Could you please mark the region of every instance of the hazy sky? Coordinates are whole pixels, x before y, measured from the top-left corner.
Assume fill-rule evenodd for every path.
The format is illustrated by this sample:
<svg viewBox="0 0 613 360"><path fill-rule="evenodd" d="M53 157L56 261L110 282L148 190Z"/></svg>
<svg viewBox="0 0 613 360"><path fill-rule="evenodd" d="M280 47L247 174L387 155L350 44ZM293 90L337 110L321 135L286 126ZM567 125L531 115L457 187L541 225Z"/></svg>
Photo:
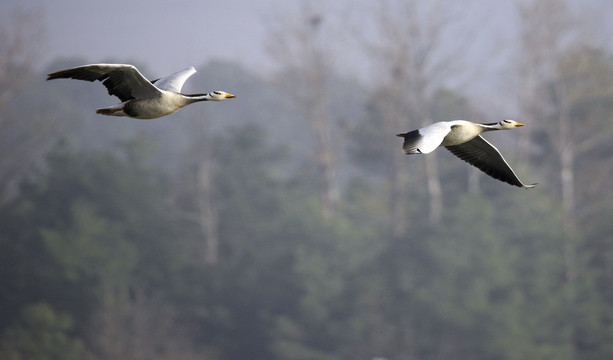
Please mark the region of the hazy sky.
<svg viewBox="0 0 613 360"><path fill-rule="evenodd" d="M192 65L197 66L209 60L216 59L238 62L254 73L270 70L272 66L264 45L270 28L265 22L275 20L270 11L282 16L301 2L290 0L188 0L178 1L156 0L48 0L0 0L0 19L4 28L10 25L10 10L18 6L39 11L44 34L39 52L41 67L58 58L80 57L89 63L111 60L146 64L154 76L162 76ZM513 33L517 26L517 20L514 10L514 0L449 0L445 3L458 8L457 17L466 24L471 35L469 39L461 38L474 61L484 63L482 75L472 87L497 87L493 83L502 81L499 67L489 65L504 61L512 55ZM341 16L349 16L338 8L350 9L373 0L311 0L324 8L324 13L334 13L334 17L327 17L327 23L344 24ZM573 6L597 8L596 13L606 19L613 16L613 0L571 0ZM345 51L345 68L368 61L364 54L352 57ZM600 33L611 33L611 22L605 21ZM362 12L360 16L368 16L368 12ZM336 40L340 48L342 40Z"/></svg>
<svg viewBox="0 0 613 360"><path fill-rule="evenodd" d="M250 67L266 67L268 57L262 45L268 31L265 21L270 21L269 11L275 11L280 14L300 2L284 0L226 0L222 1L206 0L179 1L139 0L135 1L123 0L52 0L5 0L0 3L2 14L0 21L7 21L6 15L11 13L11 8L18 6L39 11L43 22L44 39L41 51L41 64L57 57L83 56L88 62L98 62L105 59L134 60L147 64L152 70L164 73L190 65L197 65L209 59L226 59L246 64ZM503 26L508 12L510 0L485 1L481 0L464 0L464 3L478 4L483 11L491 13L491 18L500 18ZM360 0L331 1L314 0L328 8L335 5L343 7L359 6Z"/></svg>
<svg viewBox="0 0 613 360"><path fill-rule="evenodd" d="M7 21L5 17L15 5L40 11L45 35L41 53L43 62L59 57L79 56L92 63L111 58L127 60L131 59L147 64L151 69L165 74L190 65L197 65L211 58L229 59L243 63L265 63L265 54L260 50L265 31L262 20L263 10L283 0L176 1L82 0L55 0L51 1L37 0L4 0L0 6L3 14L2 21Z"/></svg>

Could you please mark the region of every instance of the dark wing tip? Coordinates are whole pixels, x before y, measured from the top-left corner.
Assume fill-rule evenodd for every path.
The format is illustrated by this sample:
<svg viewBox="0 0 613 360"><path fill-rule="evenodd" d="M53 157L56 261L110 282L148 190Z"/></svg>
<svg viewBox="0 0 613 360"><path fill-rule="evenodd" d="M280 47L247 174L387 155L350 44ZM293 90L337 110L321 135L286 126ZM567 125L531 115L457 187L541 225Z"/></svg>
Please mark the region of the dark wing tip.
<svg viewBox="0 0 613 360"><path fill-rule="evenodd" d="M47 75L47 80L59 79L61 78L68 79L83 80L92 82L96 80L102 80L108 76L103 72L92 70L86 67L76 67L78 68L73 68L59 71L51 73Z"/></svg>
<svg viewBox="0 0 613 360"><path fill-rule="evenodd" d="M496 148L480 136L462 144L450 146L446 147L449 151L459 158L476 167L493 178L507 183L511 185L527 189L535 187L538 183L530 184L525 184L520 180L512 169Z"/></svg>
<svg viewBox="0 0 613 360"><path fill-rule="evenodd" d="M50 80L62 78L64 78L64 76L62 76L64 71L57 71L59 72L55 72L47 74L47 81Z"/></svg>

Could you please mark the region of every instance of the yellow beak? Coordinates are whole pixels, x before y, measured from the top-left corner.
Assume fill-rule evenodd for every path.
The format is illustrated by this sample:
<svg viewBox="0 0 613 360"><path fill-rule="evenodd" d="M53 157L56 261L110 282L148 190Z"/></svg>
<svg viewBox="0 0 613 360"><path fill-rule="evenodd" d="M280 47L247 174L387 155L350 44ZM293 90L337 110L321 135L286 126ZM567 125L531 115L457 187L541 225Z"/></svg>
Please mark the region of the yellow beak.
<svg viewBox="0 0 613 360"><path fill-rule="evenodd" d="M225 95L225 98L235 98L236 96L232 94L228 93Z"/></svg>
<svg viewBox="0 0 613 360"><path fill-rule="evenodd" d="M516 122L515 127L520 127L525 125L521 123L517 123Z"/></svg>

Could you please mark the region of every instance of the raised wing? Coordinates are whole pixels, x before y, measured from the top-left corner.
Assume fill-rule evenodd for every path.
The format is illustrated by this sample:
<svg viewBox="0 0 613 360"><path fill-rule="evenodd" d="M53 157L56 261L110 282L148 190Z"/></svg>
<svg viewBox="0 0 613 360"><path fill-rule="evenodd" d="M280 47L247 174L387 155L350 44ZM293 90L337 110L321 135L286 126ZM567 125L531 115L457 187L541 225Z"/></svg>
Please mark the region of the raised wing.
<svg viewBox="0 0 613 360"><path fill-rule="evenodd" d="M498 150L498 149L488 142L481 136L478 136L469 141L458 145L448 146L446 148L461 159L476 167L490 176L494 178L518 187L531 188L538 184L524 184L517 176Z"/></svg>
<svg viewBox="0 0 613 360"><path fill-rule="evenodd" d="M194 67L190 67L174 73L170 75L163 78L158 79L153 82L156 87L162 90L178 93L180 93L183 86L186 80L193 75L196 71Z"/></svg>
<svg viewBox="0 0 613 360"><path fill-rule="evenodd" d="M91 82L98 80L107 88L109 95L117 96L122 102L137 98L155 97L160 95L160 90L142 75L134 66L125 64L91 64L77 67L56 72L49 74L47 80L62 78L66 78L90 81Z"/></svg>
<svg viewBox="0 0 613 360"><path fill-rule="evenodd" d="M449 132L451 128L449 124L445 122L439 122L420 129L396 135L400 137L404 137L403 147L403 151L407 154L429 153L435 150L442 142L445 137Z"/></svg>

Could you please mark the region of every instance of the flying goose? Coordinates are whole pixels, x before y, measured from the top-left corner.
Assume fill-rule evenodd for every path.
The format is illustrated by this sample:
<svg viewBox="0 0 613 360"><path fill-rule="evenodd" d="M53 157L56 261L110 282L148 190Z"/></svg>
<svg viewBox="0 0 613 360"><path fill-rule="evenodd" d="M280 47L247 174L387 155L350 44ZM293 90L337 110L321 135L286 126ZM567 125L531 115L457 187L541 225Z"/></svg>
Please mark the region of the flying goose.
<svg viewBox="0 0 613 360"><path fill-rule="evenodd" d="M518 187L531 188L538 184L523 184L496 148L482 137L481 133L494 130L510 130L524 125L512 120L504 120L498 123L481 124L463 120L454 120L445 122L438 122L419 129L396 135L404 138L403 149L405 154L425 154L433 151L440 146L444 146L456 156L481 170L492 177Z"/></svg>
<svg viewBox="0 0 613 360"><path fill-rule="evenodd" d="M62 78L67 78L90 81L99 80L108 90L109 95L117 96L122 103L109 108L98 109L95 113L113 116L126 116L139 119L151 119L161 117L175 112L185 106L198 101L221 101L236 96L222 91L213 91L208 93L188 95L180 92L186 80L197 71L192 67L182 70L163 78L151 81L147 80L133 65L123 64L91 64L59 71L49 74L47 80Z"/></svg>

